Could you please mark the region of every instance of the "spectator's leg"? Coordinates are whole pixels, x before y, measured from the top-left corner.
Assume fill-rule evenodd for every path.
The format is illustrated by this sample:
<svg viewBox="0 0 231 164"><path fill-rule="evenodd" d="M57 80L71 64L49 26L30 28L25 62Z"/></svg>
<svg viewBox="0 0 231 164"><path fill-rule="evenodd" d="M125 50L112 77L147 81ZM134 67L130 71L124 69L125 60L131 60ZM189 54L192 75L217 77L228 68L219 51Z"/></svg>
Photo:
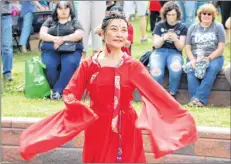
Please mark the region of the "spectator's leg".
<svg viewBox="0 0 231 164"><path fill-rule="evenodd" d="M155 23L157 22L158 15L159 17L159 12L157 11L149 11L151 12L150 17L150 28L152 33L155 27Z"/></svg>
<svg viewBox="0 0 231 164"><path fill-rule="evenodd" d="M134 1L122 1L124 2L123 7L125 15L126 15L129 19L131 15L135 15L135 5Z"/></svg>
<svg viewBox="0 0 231 164"><path fill-rule="evenodd" d="M188 27L195 22L195 17L197 1L184 1L184 6L186 11L187 9L187 12L185 12L185 19L186 23L185 21L187 27Z"/></svg>
<svg viewBox="0 0 231 164"><path fill-rule="evenodd" d="M82 51L76 51L76 52L68 54L61 55L61 68L60 77L56 83L53 90L56 92L59 92L61 95L64 89L67 85L71 78L74 73L79 65L82 54Z"/></svg>
<svg viewBox="0 0 231 164"><path fill-rule="evenodd" d="M55 85L56 84L59 77L60 71L58 69L59 65L60 67L61 62L61 58L59 54L54 51L42 50L42 62L46 65L46 69L45 72L46 76L51 88L53 89Z"/></svg>
<svg viewBox="0 0 231 164"><path fill-rule="evenodd" d="M13 56L13 51L12 34L12 20L11 16L2 16L1 19L2 41L2 59L3 71L3 75L6 80L11 81L12 79L11 70L12 72Z"/></svg>
<svg viewBox="0 0 231 164"><path fill-rule="evenodd" d="M195 96L196 92L200 85L200 83L199 79L195 77L194 73L196 72L193 71L188 73L187 74L188 87L189 95L190 100Z"/></svg>
<svg viewBox="0 0 231 164"><path fill-rule="evenodd" d="M92 47L94 52L92 53L96 53L102 49L102 39L99 35L94 33L94 29L99 26L102 22L105 15L106 5L105 1L92 1L91 22L92 38Z"/></svg>
<svg viewBox="0 0 231 164"><path fill-rule="evenodd" d="M22 52L26 52L27 51L26 46L30 35L32 30L32 23L33 19L33 15L30 11L30 13L27 13L23 18L23 24L21 32L19 44L20 44L22 49L21 50Z"/></svg>
<svg viewBox="0 0 231 164"><path fill-rule="evenodd" d="M204 4L209 2L201 1L197 1L197 6L196 4L197 8L196 6L196 12L200 7L200 6L204 5Z"/></svg>
<svg viewBox="0 0 231 164"><path fill-rule="evenodd" d="M231 69L230 71L231 67L231 64L230 63L225 67L224 74L225 72L225 76L230 85L231 85L231 76L230 78L231 74Z"/></svg>
<svg viewBox="0 0 231 164"><path fill-rule="evenodd" d="M149 63L150 68L150 72L152 76L158 83L162 85L163 81L164 74L166 63L166 51L167 53L166 49L157 49L155 50L154 50L150 56Z"/></svg>
<svg viewBox="0 0 231 164"><path fill-rule="evenodd" d="M73 6L75 14L75 16L78 20L78 1L73 1Z"/></svg>
<svg viewBox="0 0 231 164"><path fill-rule="evenodd" d="M197 88L195 96L198 99L203 103L206 104L208 100L208 98L211 92L211 90L217 75L221 70L223 66L224 60L223 56L215 58L211 61L209 66L203 79L201 82L200 86Z"/></svg>
<svg viewBox="0 0 231 164"><path fill-rule="evenodd" d="M230 42L230 36L229 31L226 27L225 24L226 20L230 17L231 5L231 1L220 1L221 12L222 22L223 25L225 29L226 33L226 43Z"/></svg>
<svg viewBox="0 0 231 164"><path fill-rule="evenodd" d="M84 30L83 43L84 48L83 51L83 58L86 58L86 54L88 49L88 43L90 31L91 29L90 30L91 18L91 8L92 2L88 1L79 1L78 6L78 19L80 22Z"/></svg>
<svg viewBox="0 0 231 164"><path fill-rule="evenodd" d="M167 58L167 65L169 72L169 91L171 95L175 95L177 91L178 87L179 86L182 72L183 58L180 52L174 51L176 50L172 50L168 52L170 53L169 54Z"/></svg>
<svg viewBox="0 0 231 164"><path fill-rule="evenodd" d="M181 23L186 24L186 15L185 11L186 13L184 3L183 1L178 1L176 2L180 7L182 12L182 16Z"/></svg>
<svg viewBox="0 0 231 164"><path fill-rule="evenodd" d="M140 27L141 39L141 43L148 41L146 35L146 24L147 26L146 20L147 22L146 18L146 14L148 5L148 1L135 1L137 9L137 15L140 16Z"/></svg>

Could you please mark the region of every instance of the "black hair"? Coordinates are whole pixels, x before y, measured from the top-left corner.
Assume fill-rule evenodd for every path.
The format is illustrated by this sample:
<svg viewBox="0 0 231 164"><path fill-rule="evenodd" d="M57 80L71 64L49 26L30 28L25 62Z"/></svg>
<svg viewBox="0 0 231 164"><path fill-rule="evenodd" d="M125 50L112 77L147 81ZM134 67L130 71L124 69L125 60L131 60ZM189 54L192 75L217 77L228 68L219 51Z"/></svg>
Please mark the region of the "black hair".
<svg viewBox="0 0 231 164"><path fill-rule="evenodd" d="M127 21L124 13L117 10L112 10L114 11L109 11L109 12L105 17L103 20L103 22L101 28L104 32L105 31L108 25L111 21L111 20L116 19L120 19L124 20L127 24L128 26L128 22Z"/></svg>
<svg viewBox="0 0 231 164"><path fill-rule="evenodd" d="M60 6L61 3L65 3L65 6L69 8L70 9L70 13L71 19L75 18L75 14L72 6L70 3L71 2L63 1L59 1L56 5L54 11L53 9L52 18L54 21L58 21L58 17L57 10Z"/></svg>

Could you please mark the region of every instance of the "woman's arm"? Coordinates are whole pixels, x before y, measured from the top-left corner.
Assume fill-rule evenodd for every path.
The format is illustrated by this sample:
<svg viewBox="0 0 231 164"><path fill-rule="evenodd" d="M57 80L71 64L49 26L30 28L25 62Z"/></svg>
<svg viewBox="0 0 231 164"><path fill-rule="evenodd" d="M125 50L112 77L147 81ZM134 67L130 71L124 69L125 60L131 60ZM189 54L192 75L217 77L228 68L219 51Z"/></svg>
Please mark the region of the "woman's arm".
<svg viewBox="0 0 231 164"><path fill-rule="evenodd" d="M41 11L45 11L47 9L41 5L38 1L32 1L33 4Z"/></svg>
<svg viewBox="0 0 231 164"><path fill-rule="evenodd" d="M180 51L182 51L185 45L186 36L182 36L182 34L178 40L177 36L174 42L175 47Z"/></svg>
<svg viewBox="0 0 231 164"><path fill-rule="evenodd" d="M50 28L43 26L42 26L40 30L39 36L42 41L50 42L54 42L55 40L56 39L58 38L55 36L51 36L53 35L48 34L48 29Z"/></svg>
<svg viewBox="0 0 231 164"><path fill-rule="evenodd" d="M131 69L132 74L130 78L131 82L139 91L141 95L143 102L142 110L140 115L136 122L136 127L142 129L148 130L152 141L152 150L155 155L155 158L159 158L183 147L196 141L197 137L196 123L194 119L188 110L184 109L161 85L153 79L147 70L142 64L137 62L138 63L134 63L134 69Z"/></svg>
<svg viewBox="0 0 231 164"><path fill-rule="evenodd" d="M188 59L189 59L191 63L193 68L195 68L196 60L191 50L191 45L187 44L186 44L185 48L186 46L185 51L186 49L186 55Z"/></svg>
<svg viewBox="0 0 231 164"><path fill-rule="evenodd" d="M219 44L218 42L218 46L216 50L211 53L208 57L209 60L212 60L219 56L221 56L223 51L224 51L225 45L225 43L224 42L220 42Z"/></svg>
<svg viewBox="0 0 231 164"><path fill-rule="evenodd" d="M77 30L72 34L64 36L62 36L62 40L65 41L71 41L75 42L79 41L83 38L84 32L83 30L79 29Z"/></svg>
<svg viewBox="0 0 231 164"><path fill-rule="evenodd" d="M231 29L231 17L229 17L226 22L225 25L227 29Z"/></svg>
<svg viewBox="0 0 231 164"><path fill-rule="evenodd" d="M154 34L153 39L154 43L153 41L153 46L156 48L161 48L163 45L165 41L169 39L169 35L167 33L162 36L162 37L158 35Z"/></svg>
<svg viewBox="0 0 231 164"><path fill-rule="evenodd" d="M88 64L87 61L82 63L73 76L63 93L63 100L66 106L64 110L59 111L52 115L34 124L27 129L23 131L19 139L19 151L21 155L24 159L29 160L38 153L42 153L58 147L66 143L72 139L83 130L86 128L96 120L98 119L98 115L96 115L92 109L83 103L81 101L82 96L85 89L86 88Z"/></svg>
<svg viewBox="0 0 231 164"><path fill-rule="evenodd" d="M222 24L218 23L216 28L217 28L218 44L218 46L216 50L214 51L208 56L209 60L212 60L217 57L222 55L223 52L225 47L225 39L226 41L225 36L225 30Z"/></svg>

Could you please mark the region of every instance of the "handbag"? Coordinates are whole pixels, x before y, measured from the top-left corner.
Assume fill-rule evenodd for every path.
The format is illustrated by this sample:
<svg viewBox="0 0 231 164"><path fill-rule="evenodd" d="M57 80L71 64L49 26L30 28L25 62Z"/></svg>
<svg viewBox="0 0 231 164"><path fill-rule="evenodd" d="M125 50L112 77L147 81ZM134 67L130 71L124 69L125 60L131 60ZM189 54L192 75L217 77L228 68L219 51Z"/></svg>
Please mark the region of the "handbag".
<svg viewBox="0 0 231 164"><path fill-rule="evenodd" d="M64 54L68 53L72 53L76 51L76 49L77 43L75 42L70 41L66 41L55 50L58 52ZM59 36L59 23L58 25L57 32L57 36Z"/></svg>
<svg viewBox="0 0 231 164"><path fill-rule="evenodd" d="M66 41L55 50L58 52L64 54L68 53L72 53L76 51L76 43L74 42L68 41Z"/></svg>
<svg viewBox="0 0 231 164"><path fill-rule="evenodd" d="M153 46L151 51L147 51L141 56L139 60L140 60L140 61L144 66L148 66L149 62L149 60L150 56L155 49L155 47Z"/></svg>
<svg viewBox="0 0 231 164"><path fill-rule="evenodd" d="M183 66L183 70L185 73L189 73L194 71L195 78L196 76L199 79L203 79L206 73L207 68L208 68L210 63L209 62L208 60L201 59L199 60L198 61L195 66L195 70L192 66L191 62L189 62L185 65Z"/></svg>
<svg viewBox="0 0 231 164"><path fill-rule="evenodd" d="M26 60L25 63L25 96L28 98L43 98L49 96L51 90L48 82L44 73L44 70L46 67L38 57L35 57L30 60Z"/></svg>

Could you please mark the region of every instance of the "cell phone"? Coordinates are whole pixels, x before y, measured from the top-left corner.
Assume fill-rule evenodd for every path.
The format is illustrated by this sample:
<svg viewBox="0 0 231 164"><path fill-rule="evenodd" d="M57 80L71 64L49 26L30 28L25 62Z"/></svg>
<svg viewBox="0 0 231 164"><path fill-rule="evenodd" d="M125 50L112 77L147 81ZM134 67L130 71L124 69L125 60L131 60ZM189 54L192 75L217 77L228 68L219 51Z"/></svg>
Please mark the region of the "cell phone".
<svg viewBox="0 0 231 164"><path fill-rule="evenodd" d="M174 33L174 29L169 29L168 32L170 33Z"/></svg>

